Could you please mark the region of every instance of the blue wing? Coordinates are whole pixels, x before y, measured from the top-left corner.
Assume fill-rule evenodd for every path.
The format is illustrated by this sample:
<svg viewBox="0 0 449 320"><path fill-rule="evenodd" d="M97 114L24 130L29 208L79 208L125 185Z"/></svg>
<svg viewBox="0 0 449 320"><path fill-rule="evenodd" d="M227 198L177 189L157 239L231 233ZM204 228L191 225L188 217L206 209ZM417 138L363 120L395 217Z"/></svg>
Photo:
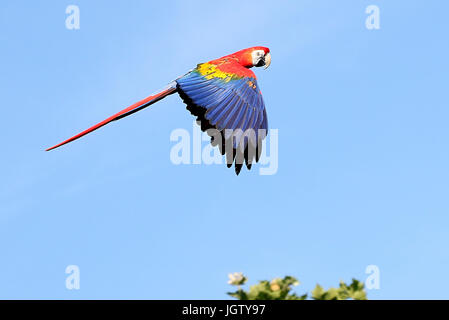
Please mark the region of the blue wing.
<svg viewBox="0 0 449 320"><path fill-rule="evenodd" d="M255 158L257 162L261 151L259 142L265 138L268 127L267 117L264 102L255 78L244 77L242 78L238 77L230 79L226 79L204 75L194 70L177 80L178 91L192 114L196 115L201 122L202 131L204 131L210 128L214 128L222 132L223 141L228 141L232 138L233 148L232 160L238 155L237 148L241 147L246 150L248 142L257 150L255 156L249 158L245 153L245 161L249 169L253 158ZM254 135L244 135L249 129L253 129ZM236 160L236 170L240 171L241 165ZM227 154L228 166L231 155ZM220 149L223 155L226 150Z"/></svg>

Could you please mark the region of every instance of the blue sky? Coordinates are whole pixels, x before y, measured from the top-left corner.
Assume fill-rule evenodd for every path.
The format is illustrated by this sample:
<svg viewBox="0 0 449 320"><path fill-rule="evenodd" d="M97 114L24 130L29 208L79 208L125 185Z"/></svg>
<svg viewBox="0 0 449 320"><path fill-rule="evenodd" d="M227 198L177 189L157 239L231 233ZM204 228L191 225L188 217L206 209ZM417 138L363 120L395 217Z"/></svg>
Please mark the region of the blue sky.
<svg viewBox="0 0 449 320"><path fill-rule="evenodd" d="M448 3L444 1L311 1L247 2L176 1L153 3L146 1L60 1L56 2L2 1L0 8L2 123L0 170L0 298L77 299L225 299L228 273L242 270L253 284L257 280L292 275L300 279L299 293L312 289L318 281L325 288L355 277L364 281L366 266L374 264L380 268L380 289L367 291L370 299L412 298L447 298L449 259L449 176L448 87L449 81ZM170 160L170 133L177 128L192 130L192 118L177 95L172 96L131 117L112 124L72 144L46 154L43 150L159 89L200 63L255 45L271 47L273 63L267 71L255 70L266 103L270 127L279 129L279 169L276 175L266 176L244 169L238 178L231 169L216 165L173 165ZM80 7L80 30L65 29L66 7L72 3ZM380 30L365 29L366 7L372 4L380 6ZM66 265L79 265L81 290L66 290Z"/></svg>

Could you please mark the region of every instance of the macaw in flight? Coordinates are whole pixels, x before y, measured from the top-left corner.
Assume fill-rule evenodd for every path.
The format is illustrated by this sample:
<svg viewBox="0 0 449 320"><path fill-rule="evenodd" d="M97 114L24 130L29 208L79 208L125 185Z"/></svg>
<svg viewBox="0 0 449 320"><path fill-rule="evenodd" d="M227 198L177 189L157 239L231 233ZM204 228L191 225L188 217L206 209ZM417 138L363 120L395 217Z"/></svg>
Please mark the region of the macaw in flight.
<svg viewBox="0 0 449 320"><path fill-rule="evenodd" d="M77 139L113 121L123 118L147 107L173 93L178 93L192 115L196 116L202 131L206 131L211 138L212 146L218 146L222 155L226 154L227 166L231 167L234 162L237 176L239 174L244 162L249 170L254 159L258 162L261 152L261 141L265 138L268 127L267 116L262 95L257 83L255 74L249 69L253 67L268 67L271 62L270 50L265 47L257 46L248 48L206 63L198 64L196 68L175 80L161 91L146 98L130 106L86 130L46 150L52 150Z"/></svg>

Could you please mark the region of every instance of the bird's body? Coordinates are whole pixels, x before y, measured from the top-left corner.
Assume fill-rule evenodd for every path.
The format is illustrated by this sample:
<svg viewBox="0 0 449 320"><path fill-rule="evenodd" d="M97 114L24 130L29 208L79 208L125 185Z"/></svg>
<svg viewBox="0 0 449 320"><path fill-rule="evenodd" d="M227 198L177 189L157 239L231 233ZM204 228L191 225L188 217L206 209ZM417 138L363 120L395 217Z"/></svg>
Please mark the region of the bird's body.
<svg viewBox="0 0 449 320"><path fill-rule="evenodd" d="M172 82L163 90L140 101L73 137L47 150L51 150L77 139L113 121L120 119L145 108L171 94L177 92L183 100L190 112L197 117L202 130L206 131L212 137L211 141L213 145L218 145L222 154L226 154L227 162L229 168L234 162L237 175L245 161L249 170L254 159L258 161L261 150L261 141L265 138L268 127L266 111L260 90L257 84L255 73L248 69L254 66L269 66L272 58L267 47L252 47L205 63L199 64L196 68Z"/></svg>

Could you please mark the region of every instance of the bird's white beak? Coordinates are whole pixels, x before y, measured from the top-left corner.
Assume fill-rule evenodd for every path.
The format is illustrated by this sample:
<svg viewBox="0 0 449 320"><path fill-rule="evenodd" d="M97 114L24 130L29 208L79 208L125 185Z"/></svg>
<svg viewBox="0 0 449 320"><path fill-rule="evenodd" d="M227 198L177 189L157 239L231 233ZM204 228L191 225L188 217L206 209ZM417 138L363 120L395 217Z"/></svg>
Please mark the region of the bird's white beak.
<svg viewBox="0 0 449 320"><path fill-rule="evenodd" d="M271 54L269 53L268 52L265 56L265 64L264 69L266 69L270 66L271 62Z"/></svg>

